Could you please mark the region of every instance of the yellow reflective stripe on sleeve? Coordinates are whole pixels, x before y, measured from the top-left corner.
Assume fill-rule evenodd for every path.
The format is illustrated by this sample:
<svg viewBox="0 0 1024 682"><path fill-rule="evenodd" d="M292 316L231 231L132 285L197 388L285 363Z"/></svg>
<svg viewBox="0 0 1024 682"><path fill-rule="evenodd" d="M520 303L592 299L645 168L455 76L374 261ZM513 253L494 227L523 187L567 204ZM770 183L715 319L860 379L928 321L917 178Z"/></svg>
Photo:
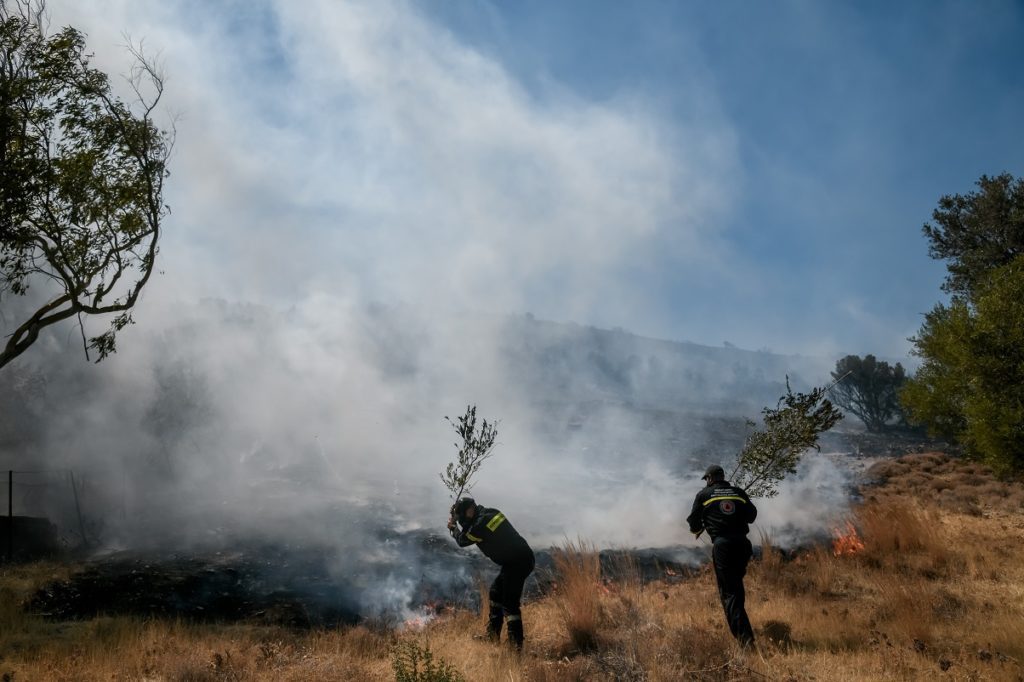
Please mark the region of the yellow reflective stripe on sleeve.
<svg viewBox="0 0 1024 682"><path fill-rule="evenodd" d="M499 512L487 523L487 528L492 532L496 530L501 524L505 519L504 515Z"/></svg>
<svg viewBox="0 0 1024 682"><path fill-rule="evenodd" d="M714 497L709 499L702 504L705 506L717 501L730 500L735 500L743 503L747 502L742 498L737 496L722 496L718 497Z"/></svg>
<svg viewBox="0 0 1024 682"><path fill-rule="evenodd" d="M466 535L467 538L474 542L480 542L481 538L475 536L467 532Z"/></svg>

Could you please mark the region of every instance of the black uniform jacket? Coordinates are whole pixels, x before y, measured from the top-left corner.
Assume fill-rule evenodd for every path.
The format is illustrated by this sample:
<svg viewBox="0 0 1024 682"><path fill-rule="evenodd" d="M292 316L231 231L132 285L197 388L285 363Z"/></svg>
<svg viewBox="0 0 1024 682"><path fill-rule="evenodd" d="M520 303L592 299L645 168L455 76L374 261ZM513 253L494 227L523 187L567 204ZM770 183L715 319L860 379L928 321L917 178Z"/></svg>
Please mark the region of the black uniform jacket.
<svg viewBox="0 0 1024 682"><path fill-rule="evenodd" d="M756 518L757 510L744 490L725 481L719 481L709 484L696 495L691 512L687 519L690 531L696 533L705 528L712 539L722 536L745 536L749 531L749 526Z"/></svg>
<svg viewBox="0 0 1024 682"><path fill-rule="evenodd" d="M529 545L500 511L496 509L477 506L476 515L468 524L463 524L460 519L461 531L455 528L451 530L452 536L461 547L477 544L482 553L499 565L533 561L533 552Z"/></svg>

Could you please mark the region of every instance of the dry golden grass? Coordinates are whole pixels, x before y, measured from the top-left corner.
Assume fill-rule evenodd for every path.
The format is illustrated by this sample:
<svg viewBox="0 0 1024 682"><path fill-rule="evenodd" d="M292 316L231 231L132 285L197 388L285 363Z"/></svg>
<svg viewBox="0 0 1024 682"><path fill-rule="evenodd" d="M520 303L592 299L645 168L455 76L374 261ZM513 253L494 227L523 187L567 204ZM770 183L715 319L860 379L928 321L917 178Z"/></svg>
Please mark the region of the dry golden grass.
<svg viewBox="0 0 1024 682"><path fill-rule="evenodd" d="M470 636L483 630L483 615L461 611L440 617L420 631L396 633L360 627L331 630L298 631L255 625L209 625L120 617L54 624L24 613L18 606L35 587L68 570L52 564L8 568L0 574L0 676L15 680L144 680L168 682L242 680L393 680L389 651L397 641L415 641L458 669L468 680L543 681L586 680L933 680L1019 680L1024 676L1024 512L1017 500L1024 497L1020 483L998 482L983 468L931 452L879 464L884 480L849 517L865 547L853 555L834 556L830 546L811 548L792 556L773 547L770 537L762 537L763 557L752 562L747 580L748 610L758 635L758 652L741 654L727 632L711 571L706 568L682 583L641 583L629 562L615 569L616 581L603 577L595 548L582 541L567 544L556 553L556 588L547 596L523 607L528 641L522 656ZM960 497L953 505L942 494Z"/></svg>
<svg viewBox="0 0 1024 682"><path fill-rule="evenodd" d="M606 589L602 582L601 564L598 549L581 540L575 543L567 541L563 547L553 550L553 556L556 578L552 600L557 607L561 622L569 639L566 653L590 652L599 648L602 616L602 602L600 592Z"/></svg>

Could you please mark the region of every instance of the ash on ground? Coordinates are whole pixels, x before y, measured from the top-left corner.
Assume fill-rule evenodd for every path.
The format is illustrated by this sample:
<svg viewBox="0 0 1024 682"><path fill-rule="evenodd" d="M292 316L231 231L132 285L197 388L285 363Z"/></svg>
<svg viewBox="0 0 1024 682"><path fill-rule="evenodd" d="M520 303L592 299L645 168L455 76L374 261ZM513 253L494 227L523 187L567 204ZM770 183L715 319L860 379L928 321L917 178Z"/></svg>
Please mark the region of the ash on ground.
<svg viewBox="0 0 1024 682"><path fill-rule="evenodd" d="M291 627L329 627L366 622L395 627L414 614L453 608L479 609L481 584L487 585L499 569L476 552L460 551L449 538L423 531L392 534L389 542L404 561L388 561L373 553L358 561L337 556L340 550L263 544L237 550L182 554L130 551L113 552L92 558L71 578L42 587L26 605L27 610L60 620L91 618L105 613L219 622L243 621ZM681 547L637 550L605 550L599 553L605 579L627 577L645 581L657 580L676 581L691 573L706 558L700 549ZM546 593L556 583L552 552L544 550L537 552L537 567L525 589L527 601ZM345 574L338 574L338 566L348 567Z"/></svg>

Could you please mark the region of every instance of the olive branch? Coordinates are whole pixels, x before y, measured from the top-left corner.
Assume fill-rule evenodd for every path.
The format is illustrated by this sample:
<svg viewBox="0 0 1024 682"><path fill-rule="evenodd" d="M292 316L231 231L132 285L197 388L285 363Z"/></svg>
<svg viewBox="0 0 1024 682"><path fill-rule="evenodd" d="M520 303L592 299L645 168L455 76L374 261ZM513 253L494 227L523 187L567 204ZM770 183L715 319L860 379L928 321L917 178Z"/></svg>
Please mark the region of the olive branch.
<svg viewBox="0 0 1024 682"><path fill-rule="evenodd" d="M788 474L795 473L797 463L808 449L821 450L818 442L820 434L830 429L844 417L825 396L835 384L821 388L814 388L808 393L793 393L786 377L786 394L780 398L775 408L763 408L764 430L754 430L747 438L729 480L745 489L750 497L773 497L778 494L777 485ZM755 424L748 420L747 425L752 428Z"/></svg>
<svg viewBox="0 0 1024 682"><path fill-rule="evenodd" d="M450 423L462 442L455 443L458 453L457 460L448 464L445 471L440 474L440 479L453 494L453 500L458 501L462 494L471 488L473 476L478 472L483 462L493 454L497 432L497 422L489 422L484 418L478 430L477 424L476 405L468 405L465 413L454 421L447 416L443 418Z"/></svg>

